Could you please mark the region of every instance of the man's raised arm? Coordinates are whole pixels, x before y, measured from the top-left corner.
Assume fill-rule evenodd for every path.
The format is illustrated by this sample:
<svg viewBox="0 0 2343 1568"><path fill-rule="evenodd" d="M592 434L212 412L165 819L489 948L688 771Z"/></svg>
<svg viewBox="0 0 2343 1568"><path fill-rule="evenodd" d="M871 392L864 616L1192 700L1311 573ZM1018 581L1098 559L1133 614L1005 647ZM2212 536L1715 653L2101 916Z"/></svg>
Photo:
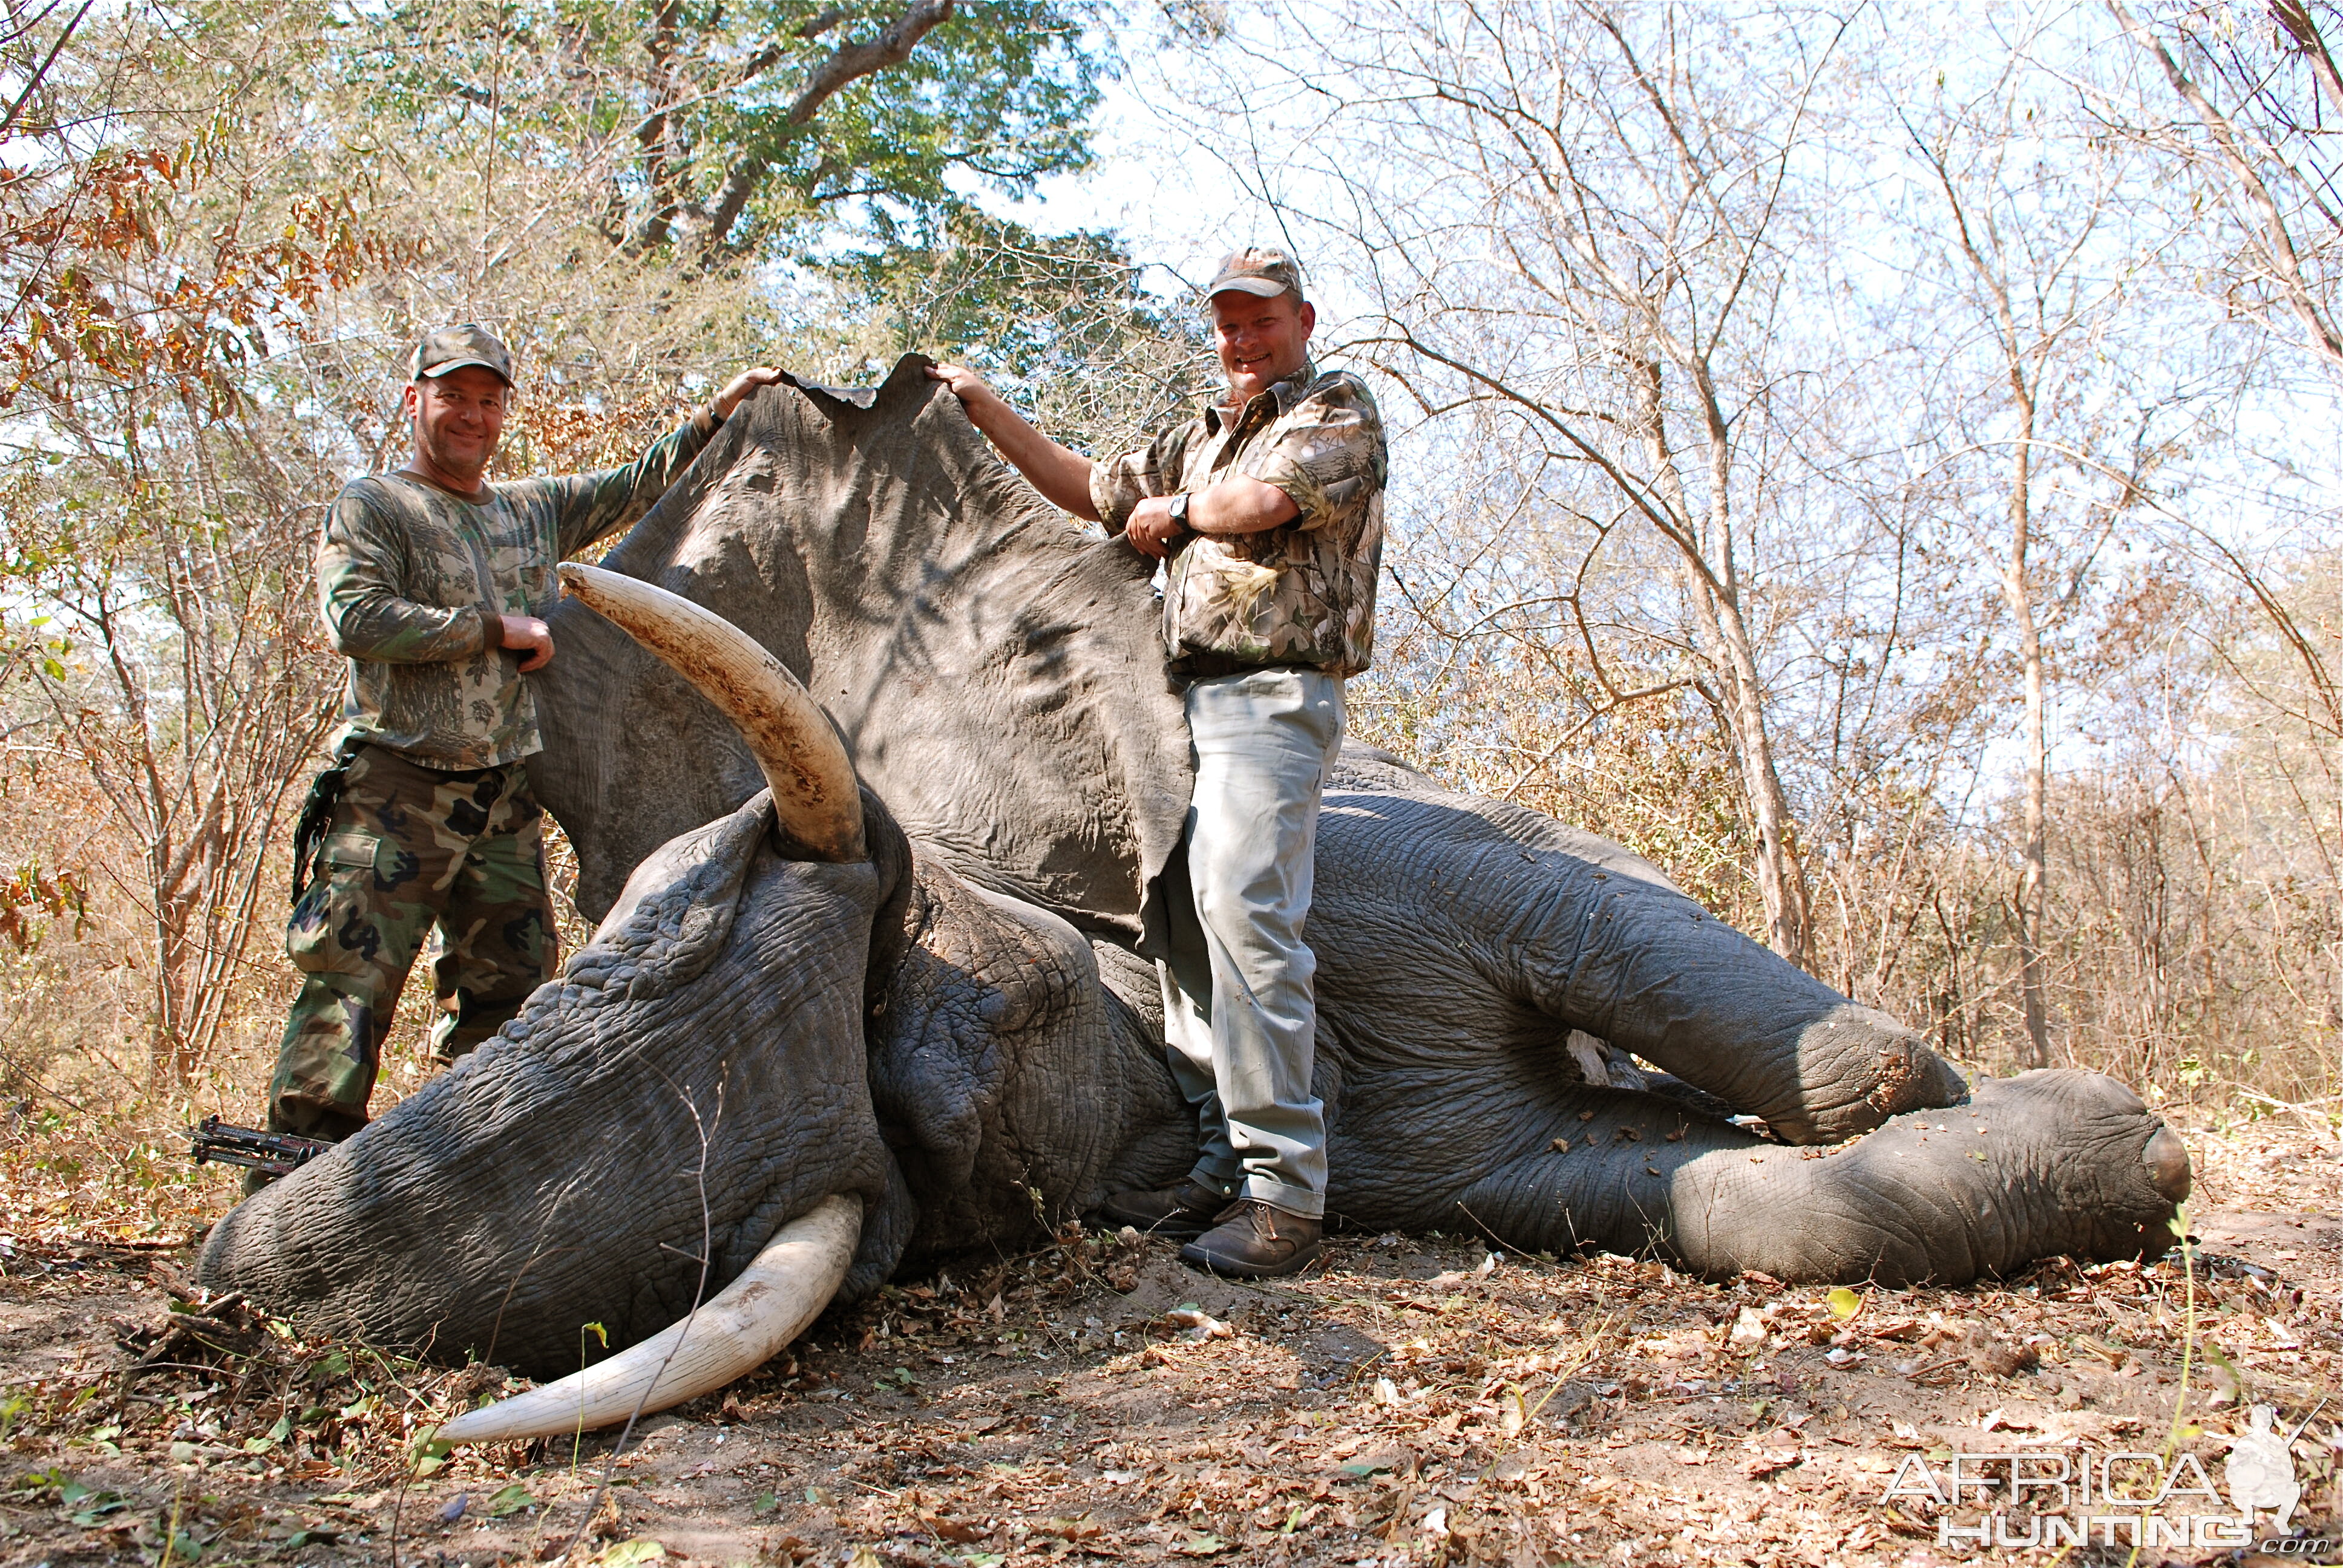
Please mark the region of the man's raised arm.
<svg viewBox="0 0 2343 1568"><path fill-rule="evenodd" d="M941 364L930 367L928 376L944 382L961 401L972 424L990 439L994 446L1051 503L1088 521L1101 521L1091 490L1092 461L1045 436L1010 407L976 372L957 365Z"/></svg>
<svg viewBox="0 0 2343 1568"><path fill-rule="evenodd" d="M683 425L661 437L633 462L616 468L538 481L552 493L559 527L558 553L565 559L641 518L685 470L729 417L756 388L779 381L782 372L771 367L758 367L740 373Z"/></svg>

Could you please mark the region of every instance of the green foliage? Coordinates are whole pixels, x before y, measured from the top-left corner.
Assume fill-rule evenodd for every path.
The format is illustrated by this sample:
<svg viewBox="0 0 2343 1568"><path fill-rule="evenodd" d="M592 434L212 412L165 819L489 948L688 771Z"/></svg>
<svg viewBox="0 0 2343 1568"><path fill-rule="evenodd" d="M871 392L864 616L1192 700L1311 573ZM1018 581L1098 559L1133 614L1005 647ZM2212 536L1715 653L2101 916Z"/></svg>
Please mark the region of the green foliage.
<svg viewBox="0 0 2343 1568"><path fill-rule="evenodd" d="M808 336L831 335L826 357L837 379L870 379L905 353L918 352L976 367L1059 441L1102 456L1129 449L1166 421L1185 417L1218 377L1202 317L1183 305L1167 303L1141 287L1141 268L1117 236L1101 230L1047 236L960 202L906 218L880 214L868 247L806 260L804 272L830 286L825 316L804 324Z"/></svg>
<svg viewBox="0 0 2343 1568"><path fill-rule="evenodd" d="M612 1544L593 1560L601 1568L639 1568L642 1565L659 1561L667 1554L661 1543L647 1538L637 1538Z"/></svg>
<svg viewBox="0 0 2343 1568"><path fill-rule="evenodd" d="M444 1468L454 1445L437 1437L437 1425L421 1429L409 1442L409 1458L413 1476L418 1480L435 1474Z"/></svg>
<svg viewBox="0 0 2343 1568"><path fill-rule="evenodd" d="M881 214L877 235L883 244L818 267L838 287L840 304L894 337L897 352L920 349L960 359L989 373L1021 381L1081 372L1117 359L1141 340L1168 339L1203 348L1202 323L1190 313L1173 313L1139 287L1139 270L1118 237L1098 230L1048 236L961 203L904 223Z"/></svg>
<svg viewBox="0 0 2343 1568"><path fill-rule="evenodd" d="M938 212L876 224L876 246L805 261L805 276L830 286L823 313L800 324L808 337L830 337L821 355L831 377L861 383L882 375L899 355L915 352L973 366L1057 440L1101 457L1132 448L1171 419L1184 419L1218 376L1201 316L1141 289L1141 270L1118 237L1104 231L1047 236L961 203Z"/></svg>
<svg viewBox="0 0 2343 1568"><path fill-rule="evenodd" d="M488 1500L483 1512L491 1519L500 1519L526 1510L532 1510L538 1506L538 1499L520 1483L512 1483L501 1488Z"/></svg>
<svg viewBox="0 0 2343 1568"><path fill-rule="evenodd" d="M1056 0L1009 0L957 8L923 33L920 5L818 5L815 1L531 0L475 4L398 6L379 20L346 28L320 61L368 87L377 110L416 146L470 148L515 170L566 166L587 182L602 237L642 254L680 244L698 259L767 256L776 246L819 237L832 243L890 207L925 213L950 205L955 181L1024 192L1041 176L1081 168L1089 157L1088 121L1106 65L1089 35L1090 8ZM907 58L873 69L890 35L915 38Z"/></svg>

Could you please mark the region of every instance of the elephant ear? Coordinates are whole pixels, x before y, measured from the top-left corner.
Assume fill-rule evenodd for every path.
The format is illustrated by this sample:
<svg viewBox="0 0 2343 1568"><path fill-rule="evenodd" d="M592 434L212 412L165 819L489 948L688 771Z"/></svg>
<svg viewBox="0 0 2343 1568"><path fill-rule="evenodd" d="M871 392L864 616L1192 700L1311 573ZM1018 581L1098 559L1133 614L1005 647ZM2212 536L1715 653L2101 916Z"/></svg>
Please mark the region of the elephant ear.
<svg viewBox="0 0 2343 1568"><path fill-rule="evenodd" d="M691 599L747 631L799 677L839 725L860 777L933 854L969 880L1039 904L1085 930L1130 940L1142 937L1147 890L1177 843L1192 783L1182 707L1165 683L1150 559L1073 525L996 457L952 395L911 356L876 390L844 394L796 380L763 390L735 413L684 477L600 564ZM735 727L625 633L571 600L550 613L558 657L532 680L546 749L529 762L534 787L578 849L579 910L598 919L634 867L662 843L731 811L765 784Z"/></svg>

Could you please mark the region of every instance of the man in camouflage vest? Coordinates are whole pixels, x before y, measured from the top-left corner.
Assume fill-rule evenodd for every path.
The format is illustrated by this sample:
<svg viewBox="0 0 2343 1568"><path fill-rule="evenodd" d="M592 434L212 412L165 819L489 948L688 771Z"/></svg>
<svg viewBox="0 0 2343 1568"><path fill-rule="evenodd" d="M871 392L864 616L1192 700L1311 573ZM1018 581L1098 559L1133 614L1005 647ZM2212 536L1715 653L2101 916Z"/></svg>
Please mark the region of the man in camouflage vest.
<svg viewBox="0 0 2343 1568"><path fill-rule="evenodd" d="M1172 1072L1200 1116L1202 1154L1189 1177L1169 1190L1115 1193L1103 1207L1108 1219L1189 1240L1182 1257L1221 1273L1252 1277L1292 1273L1319 1254L1327 1182L1322 1106L1312 1091L1314 957L1303 940L1322 788L1343 734L1343 680L1370 666L1386 465L1383 428L1369 389L1353 374L1315 370L1306 347L1316 319L1292 258L1258 248L1229 256L1206 290L1227 391L1216 403L1139 451L1096 464L1035 430L967 368L936 367L976 424L1048 499L1167 561L1161 627L1171 672L1183 687L1196 774L1182 852L1164 874L1169 950L1158 959Z"/></svg>
<svg viewBox="0 0 2343 1568"><path fill-rule="evenodd" d="M342 489L325 522L316 563L321 610L333 647L350 660L345 725L334 764L313 788L296 849L301 868L286 946L302 977L270 1089L270 1129L339 1141L363 1126L383 1044L408 971L435 924L442 939L433 1053L450 1061L490 1036L555 970L556 940L542 859L542 817L521 764L542 747L527 675L556 655L542 612L557 596L555 564L639 518L684 470L740 400L780 374L765 367L745 372L633 463L606 472L491 483L484 479L510 404L514 373L508 349L484 328L469 324L431 332L414 353L402 406L414 437L412 456L397 472L362 477Z"/></svg>

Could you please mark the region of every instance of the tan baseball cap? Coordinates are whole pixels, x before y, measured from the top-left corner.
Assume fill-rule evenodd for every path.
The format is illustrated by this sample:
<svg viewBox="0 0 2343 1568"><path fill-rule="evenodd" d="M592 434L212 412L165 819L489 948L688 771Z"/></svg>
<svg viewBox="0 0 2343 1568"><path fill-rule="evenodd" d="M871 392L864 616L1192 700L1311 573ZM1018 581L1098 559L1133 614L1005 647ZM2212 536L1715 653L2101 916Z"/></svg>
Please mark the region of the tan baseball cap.
<svg viewBox="0 0 2343 1568"><path fill-rule="evenodd" d="M1204 292L1208 298L1222 292L1233 290L1265 298L1290 291L1299 299L1303 296L1302 274L1297 261L1282 249L1256 247L1233 251L1222 260L1216 275Z"/></svg>
<svg viewBox="0 0 2343 1568"><path fill-rule="evenodd" d="M514 385L511 352L494 335L477 324L468 323L435 330L425 337L412 354L410 380L442 376L460 367L474 366L488 369L510 386Z"/></svg>

